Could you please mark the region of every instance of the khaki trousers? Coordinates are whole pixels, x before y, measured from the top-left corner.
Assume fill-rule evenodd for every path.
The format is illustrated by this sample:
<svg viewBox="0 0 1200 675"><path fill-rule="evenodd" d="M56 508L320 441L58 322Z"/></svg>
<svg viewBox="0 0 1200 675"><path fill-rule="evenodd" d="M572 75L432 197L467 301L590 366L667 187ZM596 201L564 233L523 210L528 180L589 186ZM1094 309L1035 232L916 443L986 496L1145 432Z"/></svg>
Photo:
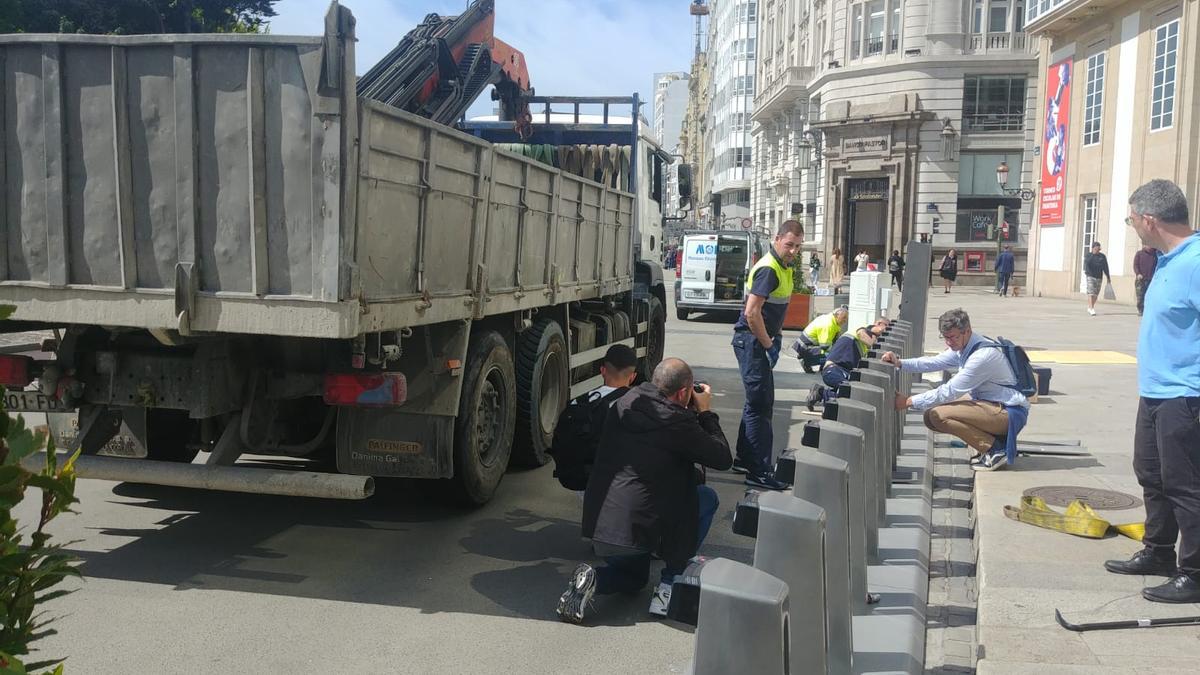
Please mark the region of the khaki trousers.
<svg viewBox="0 0 1200 675"><path fill-rule="evenodd" d="M924 412L924 422L927 427L938 432L951 434L961 439L978 454L989 450L998 436L1007 435L1008 415L1001 405L993 402L970 400L960 400L936 406Z"/></svg>

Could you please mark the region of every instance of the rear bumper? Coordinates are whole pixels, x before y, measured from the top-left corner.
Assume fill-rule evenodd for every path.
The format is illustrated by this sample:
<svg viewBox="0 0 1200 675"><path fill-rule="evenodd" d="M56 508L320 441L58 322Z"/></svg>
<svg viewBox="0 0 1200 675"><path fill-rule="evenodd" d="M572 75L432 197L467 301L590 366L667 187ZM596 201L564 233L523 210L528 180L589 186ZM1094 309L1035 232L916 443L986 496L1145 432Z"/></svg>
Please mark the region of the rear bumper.
<svg viewBox="0 0 1200 675"><path fill-rule="evenodd" d="M685 309L704 312L730 312L741 311L742 307L742 302L700 302L682 301L676 300L675 307L679 309Z"/></svg>

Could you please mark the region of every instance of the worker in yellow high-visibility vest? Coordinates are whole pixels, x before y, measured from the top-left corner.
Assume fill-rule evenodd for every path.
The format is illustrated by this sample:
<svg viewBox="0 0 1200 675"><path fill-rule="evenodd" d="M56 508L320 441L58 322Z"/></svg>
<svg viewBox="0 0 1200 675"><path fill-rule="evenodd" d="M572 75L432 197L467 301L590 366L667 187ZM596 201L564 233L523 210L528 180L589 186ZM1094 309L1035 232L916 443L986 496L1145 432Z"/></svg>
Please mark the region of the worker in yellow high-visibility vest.
<svg viewBox="0 0 1200 675"><path fill-rule="evenodd" d="M783 322L794 286L792 265L800 251L803 238L803 227L799 221L787 220L780 225L769 252L754 265L747 281L745 304L736 324L732 344L738 362L746 397L738 437L734 470L747 474L746 484L761 488L781 490L788 486L775 478L772 470L774 386L772 370L779 357Z"/></svg>
<svg viewBox="0 0 1200 675"><path fill-rule="evenodd" d="M842 306L827 314L819 316L811 321L803 330L800 336L792 343L791 348L803 363L807 372L822 365L826 355L836 339L845 332L848 321L848 308Z"/></svg>

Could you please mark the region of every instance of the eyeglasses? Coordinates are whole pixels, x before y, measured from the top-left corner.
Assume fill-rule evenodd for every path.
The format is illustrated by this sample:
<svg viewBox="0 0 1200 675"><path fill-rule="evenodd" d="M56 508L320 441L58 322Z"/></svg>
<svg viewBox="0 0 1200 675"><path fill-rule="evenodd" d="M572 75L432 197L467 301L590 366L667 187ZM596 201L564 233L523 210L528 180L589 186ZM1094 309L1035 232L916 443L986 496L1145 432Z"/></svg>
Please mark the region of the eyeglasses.
<svg viewBox="0 0 1200 675"><path fill-rule="evenodd" d="M1124 223L1128 226L1132 226L1134 221L1135 220L1131 217L1125 217L1124 219Z"/></svg>

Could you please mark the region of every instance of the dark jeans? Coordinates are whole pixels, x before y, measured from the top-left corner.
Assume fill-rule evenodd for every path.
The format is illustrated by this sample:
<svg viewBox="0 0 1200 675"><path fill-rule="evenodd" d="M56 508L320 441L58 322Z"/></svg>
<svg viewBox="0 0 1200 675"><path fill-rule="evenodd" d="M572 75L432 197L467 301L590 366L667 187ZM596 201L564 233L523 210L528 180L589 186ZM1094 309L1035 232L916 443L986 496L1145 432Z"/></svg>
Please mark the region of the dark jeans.
<svg viewBox="0 0 1200 675"><path fill-rule="evenodd" d="M617 593L635 593L644 588L648 579L652 557L650 552L616 556L605 556L605 566L596 568L596 594L607 595ZM697 489L699 520L697 551L702 544L710 528L719 504L717 493L706 485L698 485ZM660 582L670 584L683 569L671 569L665 566L660 575Z"/></svg>
<svg viewBox="0 0 1200 675"><path fill-rule="evenodd" d="M1146 291L1148 287L1148 281L1142 280L1135 281L1136 303L1138 314L1142 316L1144 309L1144 302Z"/></svg>
<svg viewBox="0 0 1200 675"><path fill-rule="evenodd" d="M835 364L829 364L824 367L821 372L822 381L826 386L823 392L823 401L829 401L837 398L837 391L840 386L850 380L850 372L844 368Z"/></svg>
<svg viewBox="0 0 1200 675"><path fill-rule="evenodd" d="M902 291L903 277L903 271L894 271L890 273L891 275L891 280L893 285L896 285L898 290Z"/></svg>
<svg viewBox="0 0 1200 675"><path fill-rule="evenodd" d="M1200 397L1153 399L1144 397L1140 399L1135 429L1133 467L1139 483L1143 489L1146 512L1146 530L1143 542L1145 546L1165 555L1174 551L1177 538L1179 542L1178 567L1188 574L1200 574Z"/></svg>
<svg viewBox="0 0 1200 675"><path fill-rule="evenodd" d="M745 392L745 402L739 429L736 451L741 464L747 468L751 474L762 475L768 472L771 465L773 442L772 418L775 392L771 365L766 351L750 332L735 332L732 342Z"/></svg>
<svg viewBox="0 0 1200 675"><path fill-rule="evenodd" d="M1008 294L1010 280L1012 275L1009 273L1000 273L998 276L998 287L1000 295L1005 296Z"/></svg>

